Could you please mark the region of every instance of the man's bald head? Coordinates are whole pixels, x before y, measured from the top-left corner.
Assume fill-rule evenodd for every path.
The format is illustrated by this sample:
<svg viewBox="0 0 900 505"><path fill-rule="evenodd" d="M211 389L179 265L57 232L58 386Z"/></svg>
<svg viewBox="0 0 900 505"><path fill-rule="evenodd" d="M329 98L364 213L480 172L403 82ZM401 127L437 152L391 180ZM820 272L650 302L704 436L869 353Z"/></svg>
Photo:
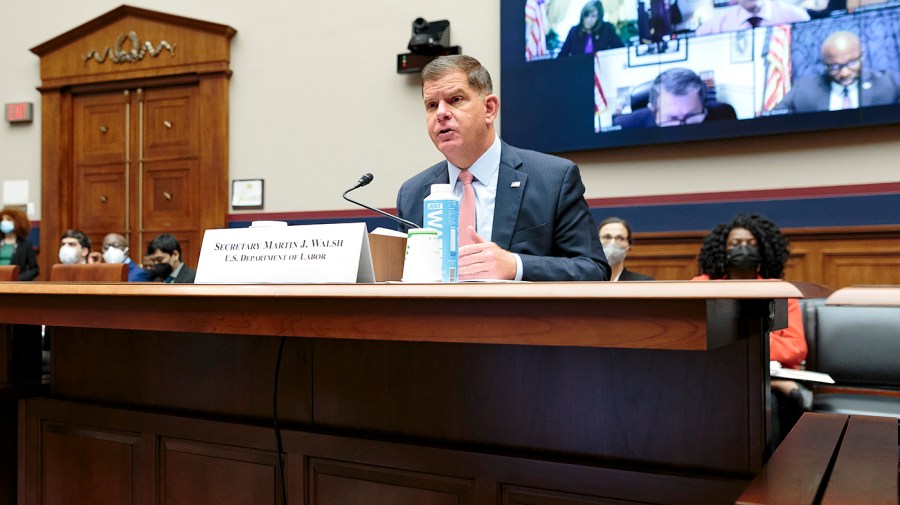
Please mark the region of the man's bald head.
<svg viewBox="0 0 900 505"><path fill-rule="evenodd" d="M828 75L833 81L842 86L849 86L855 83L859 77L861 69L861 44L859 38L851 32L841 31L832 34L822 43L822 60L826 66Z"/></svg>
<svg viewBox="0 0 900 505"><path fill-rule="evenodd" d="M822 53L823 59L834 56L839 53L850 51L856 51L858 54L860 50L860 39L853 33L845 31L840 31L831 34L822 44Z"/></svg>
<svg viewBox="0 0 900 505"><path fill-rule="evenodd" d="M116 233L110 233L104 236L103 243L104 246L109 245L117 246L114 244L119 244L120 248L124 248L127 243L125 238L123 235Z"/></svg>

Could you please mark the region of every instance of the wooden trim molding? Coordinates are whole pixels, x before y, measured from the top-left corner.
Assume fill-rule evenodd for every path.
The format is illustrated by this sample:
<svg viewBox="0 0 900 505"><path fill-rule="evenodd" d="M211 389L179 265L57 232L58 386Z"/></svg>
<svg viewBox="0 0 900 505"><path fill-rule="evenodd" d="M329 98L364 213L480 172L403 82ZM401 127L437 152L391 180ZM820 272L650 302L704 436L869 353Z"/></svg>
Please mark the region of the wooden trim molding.
<svg viewBox="0 0 900 505"><path fill-rule="evenodd" d="M787 228L782 231L789 240L791 254L785 273L785 280L811 282L837 289L855 285L900 285L900 226L877 226L810 228ZM636 233L626 264L630 270L653 276L656 280L685 280L697 275L697 257L706 232L691 231L687 232L670 232Z"/></svg>

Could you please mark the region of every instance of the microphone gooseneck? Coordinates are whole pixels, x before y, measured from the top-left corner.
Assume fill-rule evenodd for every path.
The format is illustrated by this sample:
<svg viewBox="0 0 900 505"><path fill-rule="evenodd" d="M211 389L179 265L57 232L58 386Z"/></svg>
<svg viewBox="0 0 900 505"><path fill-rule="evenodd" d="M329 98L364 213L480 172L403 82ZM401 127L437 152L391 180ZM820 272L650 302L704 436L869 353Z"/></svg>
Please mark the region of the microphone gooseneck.
<svg viewBox="0 0 900 505"><path fill-rule="evenodd" d="M357 189L361 187L366 186L374 180L374 176L370 173L366 173L360 177L353 189Z"/></svg>
<svg viewBox="0 0 900 505"><path fill-rule="evenodd" d="M372 211L389 218L409 228L421 228L417 224L394 215L388 213L381 210L351 199L347 195L349 192L369 184L373 181L374 177L371 173L367 173L360 177L355 186L345 191L342 196L345 200L368 210Z"/></svg>

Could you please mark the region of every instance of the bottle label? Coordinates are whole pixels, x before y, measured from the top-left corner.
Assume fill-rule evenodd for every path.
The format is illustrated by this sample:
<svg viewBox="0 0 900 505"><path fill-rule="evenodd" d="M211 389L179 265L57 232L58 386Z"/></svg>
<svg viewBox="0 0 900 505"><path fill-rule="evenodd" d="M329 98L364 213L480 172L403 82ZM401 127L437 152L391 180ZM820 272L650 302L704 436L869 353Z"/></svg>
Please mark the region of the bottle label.
<svg viewBox="0 0 900 505"><path fill-rule="evenodd" d="M424 222L426 227L436 230L441 243L442 263L442 274L444 282L456 282L458 259L457 255L458 237L458 212L459 202L453 198L446 200L425 200L424 205Z"/></svg>

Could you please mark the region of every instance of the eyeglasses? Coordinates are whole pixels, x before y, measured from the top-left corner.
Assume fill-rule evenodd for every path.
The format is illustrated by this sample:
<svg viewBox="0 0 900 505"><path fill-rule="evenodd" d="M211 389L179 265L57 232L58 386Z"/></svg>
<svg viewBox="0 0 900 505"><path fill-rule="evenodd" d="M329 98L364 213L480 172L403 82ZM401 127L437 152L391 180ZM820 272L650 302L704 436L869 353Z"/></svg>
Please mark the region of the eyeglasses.
<svg viewBox="0 0 900 505"><path fill-rule="evenodd" d="M845 68L855 71L860 69L861 63L861 58L855 58L857 59L850 60L845 63L839 64L826 64L826 68L830 74L836 74Z"/></svg>
<svg viewBox="0 0 900 505"><path fill-rule="evenodd" d="M102 249L104 252L108 250L111 247L119 249L124 249L124 245L117 242L113 243L105 244L102 245Z"/></svg>
<svg viewBox="0 0 900 505"><path fill-rule="evenodd" d="M708 113L707 109L705 109L701 112L687 115L681 118L670 118L663 120L658 123L658 126L662 127L679 126L681 125L696 124L702 123L705 119Z"/></svg>
<svg viewBox="0 0 900 505"><path fill-rule="evenodd" d="M609 234L605 234L600 236L601 243L606 244L614 241L618 243L623 244L628 242L628 238L623 236L619 235L614 236Z"/></svg>

